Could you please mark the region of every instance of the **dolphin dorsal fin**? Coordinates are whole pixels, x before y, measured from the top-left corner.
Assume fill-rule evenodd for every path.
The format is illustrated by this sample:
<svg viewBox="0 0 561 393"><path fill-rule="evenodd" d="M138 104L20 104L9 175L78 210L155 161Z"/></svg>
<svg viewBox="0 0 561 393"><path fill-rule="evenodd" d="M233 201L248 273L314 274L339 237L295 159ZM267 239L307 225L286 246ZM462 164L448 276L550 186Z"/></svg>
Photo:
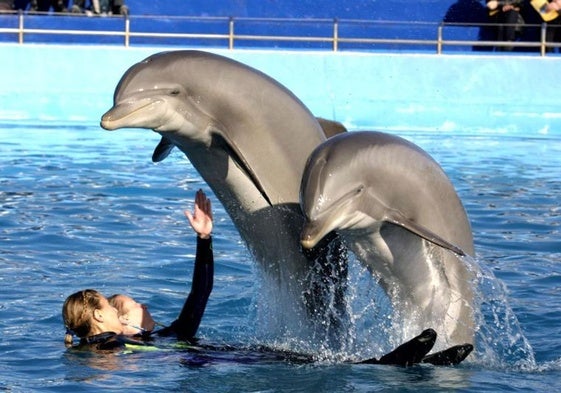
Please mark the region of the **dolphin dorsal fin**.
<svg viewBox="0 0 561 393"><path fill-rule="evenodd" d="M170 153L175 146L171 141L164 137L162 137L159 143L156 147L153 153L152 157L152 161L155 162L159 162L164 160Z"/></svg>
<svg viewBox="0 0 561 393"><path fill-rule="evenodd" d="M347 132L346 127L341 123L336 121L325 119L326 118L316 117L323 131L326 138L330 138L332 136Z"/></svg>

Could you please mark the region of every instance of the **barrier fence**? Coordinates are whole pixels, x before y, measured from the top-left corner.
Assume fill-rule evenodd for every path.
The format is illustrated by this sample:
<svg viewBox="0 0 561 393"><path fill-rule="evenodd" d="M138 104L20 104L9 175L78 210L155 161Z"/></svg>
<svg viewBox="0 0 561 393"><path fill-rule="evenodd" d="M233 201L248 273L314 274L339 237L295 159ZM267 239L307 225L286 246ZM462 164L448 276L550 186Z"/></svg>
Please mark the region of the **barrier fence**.
<svg viewBox="0 0 561 393"><path fill-rule="evenodd" d="M488 51L508 47L538 53L543 56L561 47L560 43L546 41L548 25L525 25L524 28L534 30L533 39L521 41L508 42L485 39L483 32L497 26L493 24L477 24L363 20L256 18L148 16L125 16L89 17L82 14L48 14L16 12L0 14L0 42L35 43L68 43L113 44L129 47L135 45L200 45L231 49L248 48L299 48L337 51L352 50L413 50L434 51L437 55L449 50Z"/></svg>

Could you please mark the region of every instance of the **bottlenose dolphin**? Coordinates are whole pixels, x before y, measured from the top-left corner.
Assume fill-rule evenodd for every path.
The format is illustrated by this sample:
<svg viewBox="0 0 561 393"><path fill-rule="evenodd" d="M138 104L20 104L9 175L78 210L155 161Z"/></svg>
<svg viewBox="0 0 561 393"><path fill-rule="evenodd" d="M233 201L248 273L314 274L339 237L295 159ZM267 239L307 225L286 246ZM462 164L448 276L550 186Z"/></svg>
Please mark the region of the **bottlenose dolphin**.
<svg viewBox="0 0 561 393"><path fill-rule="evenodd" d="M101 125L104 129L135 128L151 129L163 137L153 153L153 161L162 161L174 147L178 147L187 157L223 205L256 260L269 280L270 291L277 301L287 303L275 310L278 334L300 329L309 317L305 310L319 312L316 282L310 282L317 262L302 252L299 237L304 221L299 205L299 187L306 160L315 147L327 139L319 122L299 99L285 87L260 71L228 58L207 52L188 50L158 53L132 66L122 77L114 92L114 106L102 116ZM314 258L330 260L330 249L335 257L345 257L336 240ZM339 124L321 119L329 135L346 131ZM326 325L324 316L317 316L320 324Z"/></svg>
<svg viewBox="0 0 561 393"><path fill-rule="evenodd" d="M472 276L460 258L464 254L474 255L473 237L466 212L450 181L440 166L423 150L402 138L379 132L362 131L336 135L317 147L309 158L302 179L300 195L301 205L306 221L301 237L302 245L307 248L312 247L327 234L336 231L360 262L370 270L387 294L394 308L397 327L410 326L402 332L405 338L415 329L433 327L448 346L474 342L474 320Z"/></svg>

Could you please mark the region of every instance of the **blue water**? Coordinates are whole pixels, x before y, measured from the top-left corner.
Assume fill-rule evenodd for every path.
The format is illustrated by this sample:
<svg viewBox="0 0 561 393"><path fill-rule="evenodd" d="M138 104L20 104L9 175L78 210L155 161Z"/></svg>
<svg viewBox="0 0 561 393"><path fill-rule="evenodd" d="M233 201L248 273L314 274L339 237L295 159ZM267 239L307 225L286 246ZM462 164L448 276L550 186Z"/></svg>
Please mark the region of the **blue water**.
<svg viewBox="0 0 561 393"><path fill-rule="evenodd" d="M554 391L561 386L561 208L561 136L555 134L538 138L494 134L487 129L475 134L399 133L424 148L441 163L456 187L472 222L478 258L466 262L481 270L478 292L483 319L477 342L478 350L459 367L420 366L407 368L344 364L341 359L377 354L380 344L357 323L344 353L327 355L318 363L302 365L262 360L247 365L235 361L235 357L225 356L199 366L185 364L185 354L180 349L105 356L67 351L63 343L64 332L59 311L67 294L90 286L105 293L124 292L149 305L155 318L164 323L172 321L182 305L191 273L195 241L181 211L192 206L193 193L200 187L210 190L179 151L157 165L149 160L159 138L153 132L141 130L103 131L97 126L43 126L0 123L0 391L164 391L231 392L245 391L330 392L408 391L423 392L458 391ZM218 201L212 196L215 208L215 287L199 332L200 339L210 343L243 345L264 343L290 349L296 345L286 337L273 343L265 330L266 324L256 319L256 305L269 300L259 297L260 278L237 232ZM360 284L360 268L353 267L350 276ZM357 305L369 301L355 291ZM357 321L369 317L357 311Z"/></svg>

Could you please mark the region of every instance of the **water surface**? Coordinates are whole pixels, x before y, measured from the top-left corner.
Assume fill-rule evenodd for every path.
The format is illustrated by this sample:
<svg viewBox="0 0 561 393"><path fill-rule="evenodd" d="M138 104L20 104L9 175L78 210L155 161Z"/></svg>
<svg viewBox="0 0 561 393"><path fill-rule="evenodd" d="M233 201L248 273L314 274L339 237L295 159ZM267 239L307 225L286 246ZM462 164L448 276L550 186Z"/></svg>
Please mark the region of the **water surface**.
<svg viewBox="0 0 561 393"><path fill-rule="evenodd" d="M435 392L446 390L469 391L543 391L561 387L561 277L560 204L561 136L496 135L487 131L459 135L415 132L399 133L427 150L446 170L466 207L473 227L477 257L474 263L483 270L479 291L486 321L479 335L480 350L459 367L422 366L403 368L344 364L336 355L312 364L295 364L261 359L244 364L236 361L235 356L224 356L197 366L188 363L180 349L106 356L68 351L63 344L64 330L59 312L66 296L79 289L91 287L106 293L125 292L149 305L157 321L170 322L178 313L188 289L195 242L181 211L192 206L193 193L199 188L210 190L179 151L157 165L149 160L159 138L153 132L134 130L106 133L96 126L0 124L0 391L131 391L135 390L216 392L243 391L362 392L382 390ZM259 343L263 338L262 325L255 320L255 305L260 302L259 280L250 257L227 215L214 197L216 218L214 244L216 267L215 287L199 332L200 339L215 343L243 345ZM343 358L375 353L380 348L370 330L356 325L356 337L349 337ZM295 343L282 340L274 344L290 349ZM351 273L360 277L358 266Z"/></svg>

